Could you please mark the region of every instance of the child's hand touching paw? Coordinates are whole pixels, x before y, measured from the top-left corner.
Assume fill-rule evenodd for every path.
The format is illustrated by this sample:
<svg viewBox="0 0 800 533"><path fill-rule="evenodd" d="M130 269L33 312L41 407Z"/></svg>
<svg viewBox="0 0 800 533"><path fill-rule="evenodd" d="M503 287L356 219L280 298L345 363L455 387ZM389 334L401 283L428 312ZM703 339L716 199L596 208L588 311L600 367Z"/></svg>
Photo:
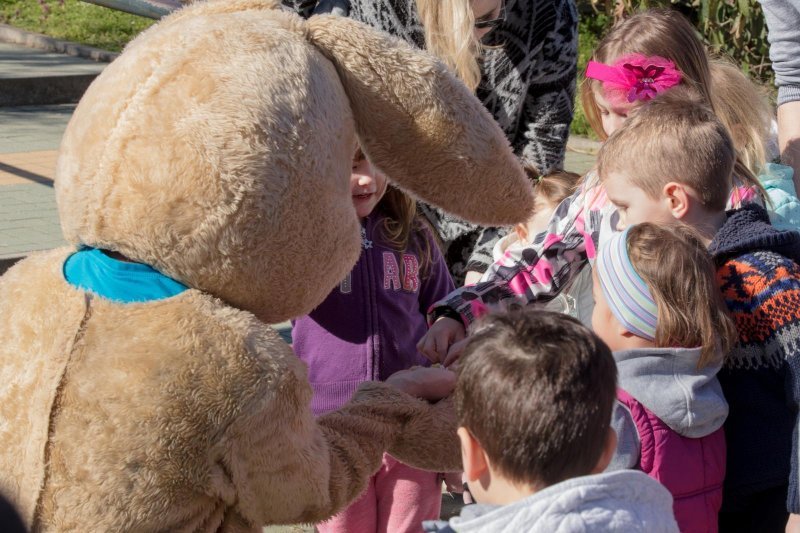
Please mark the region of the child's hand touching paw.
<svg viewBox="0 0 800 533"><path fill-rule="evenodd" d="M416 397L430 401L438 401L450 395L454 389L456 380L455 372L439 367L413 367L413 368L396 372L387 379L386 383L401 391Z"/></svg>
<svg viewBox="0 0 800 533"><path fill-rule="evenodd" d="M426 334L422 336L417 345L417 350L434 363L444 363L448 358L448 351L451 345L465 338L465 330L464 325L460 322L451 318L445 317L441 317L435 321Z"/></svg>

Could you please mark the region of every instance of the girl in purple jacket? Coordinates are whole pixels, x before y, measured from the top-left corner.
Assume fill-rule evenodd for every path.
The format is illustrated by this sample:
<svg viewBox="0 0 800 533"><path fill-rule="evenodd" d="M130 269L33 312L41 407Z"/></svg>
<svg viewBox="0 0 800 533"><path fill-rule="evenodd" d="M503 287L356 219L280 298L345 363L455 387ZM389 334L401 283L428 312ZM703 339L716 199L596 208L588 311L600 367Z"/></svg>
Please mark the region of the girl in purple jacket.
<svg viewBox="0 0 800 533"><path fill-rule="evenodd" d="M348 401L360 383L372 380L384 380L397 371L431 363L416 350L416 342L427 330L425 315L427 308L454 289L447 267L428 229L417 215L414 201L398 189L388 184L385 176L367 160L359 148L353 160L351 188L354 205L362 224L362 253L353 270L313 312L295 321L292 334L294 350L308 366L308 377L313 389L312 410L316 416L337 409ZM408 467L386 454L380 469L371 479L365 493L348 508L328 521L317 525L319 532L394 532L419 531L423 520L438 519L441 505L441 481L438 474Z"/></svg>
<svg viewBox="0 0 800 533"><path fill-rule="evenodd" d="M726 353L736 337L736 330L718 294L711 258L703 245L690 229L682 227L664 227L644 222L611 237L599 251L594 271L594 308L592 318L593 330L611 347L618 369L618 403L611 423L618 435L617 450L609 469L638 468L660 482L673 494L675 517L682 532L717 532L717 516L721 505L726 459L725 438L722 426L728 414L728 406L716 376Z"/></svg>

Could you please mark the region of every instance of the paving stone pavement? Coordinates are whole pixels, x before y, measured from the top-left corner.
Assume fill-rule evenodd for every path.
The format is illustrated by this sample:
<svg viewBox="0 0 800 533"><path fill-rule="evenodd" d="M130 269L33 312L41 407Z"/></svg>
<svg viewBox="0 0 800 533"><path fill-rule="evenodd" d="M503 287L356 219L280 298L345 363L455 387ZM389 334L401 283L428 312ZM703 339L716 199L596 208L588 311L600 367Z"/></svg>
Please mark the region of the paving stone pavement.
<svg viewBox="0 0 800 533"><path fill-rule="evenodd" d="M22 256L32 251L47 249L65 244L60 230L53 186L57 147L75 105L64 105L39 108L0 108L0 124L4 125L0 132L0 260Z"/></svg>
<svg viewBox="0 0 800 533"><path fill-rule="evenodd" d="M0 43L0 72L2 72L2 78L27 78L36 75L58 76L82 74L97 74L103 70L105 64L82 58L55 53L46 52L8 43Z"/></svg>
<svg viewBox="0 0 800 533"><path fill-rule="evenodd" d="M0 260L23 256L32 251L47 249L65 244L60 231L53 187L53 180L58 146L75 105L57 105L53 106L0 108L0 124L4 125L0 133ZM594 154L567 151L566 168L582 174L594 164Z"/></svg>

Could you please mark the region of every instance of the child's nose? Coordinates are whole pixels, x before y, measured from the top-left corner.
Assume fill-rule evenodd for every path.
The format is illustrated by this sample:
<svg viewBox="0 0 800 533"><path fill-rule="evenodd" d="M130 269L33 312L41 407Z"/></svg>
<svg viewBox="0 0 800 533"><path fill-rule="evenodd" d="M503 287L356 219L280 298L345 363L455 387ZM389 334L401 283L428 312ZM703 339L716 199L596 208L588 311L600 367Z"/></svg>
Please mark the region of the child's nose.
<svg viewBox="0 0 800 533"><path fill-rule="evenodd" d="M358 179L358 185L362 187L369 185L373 180L372 176L371 176L367 174L361 174Z"/></svg>

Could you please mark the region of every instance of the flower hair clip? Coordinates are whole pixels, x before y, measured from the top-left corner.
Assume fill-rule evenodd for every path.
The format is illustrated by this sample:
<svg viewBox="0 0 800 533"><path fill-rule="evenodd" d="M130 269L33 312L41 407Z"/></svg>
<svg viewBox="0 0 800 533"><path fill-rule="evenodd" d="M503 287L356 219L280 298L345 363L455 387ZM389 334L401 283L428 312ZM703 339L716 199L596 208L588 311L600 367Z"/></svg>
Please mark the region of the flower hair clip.
<svg viewBox="0 0 800 533"><path fill-rule="evenodd" d="M606 96L613 104L631 103L637 101L648 101L660 93L679 84L682 79L682 74L671 61L659 56L645 56L641 54L633 54L622 57L612 65L608 65L590 60L586 70L586 77L603 82L603 88Z"/></svg>

